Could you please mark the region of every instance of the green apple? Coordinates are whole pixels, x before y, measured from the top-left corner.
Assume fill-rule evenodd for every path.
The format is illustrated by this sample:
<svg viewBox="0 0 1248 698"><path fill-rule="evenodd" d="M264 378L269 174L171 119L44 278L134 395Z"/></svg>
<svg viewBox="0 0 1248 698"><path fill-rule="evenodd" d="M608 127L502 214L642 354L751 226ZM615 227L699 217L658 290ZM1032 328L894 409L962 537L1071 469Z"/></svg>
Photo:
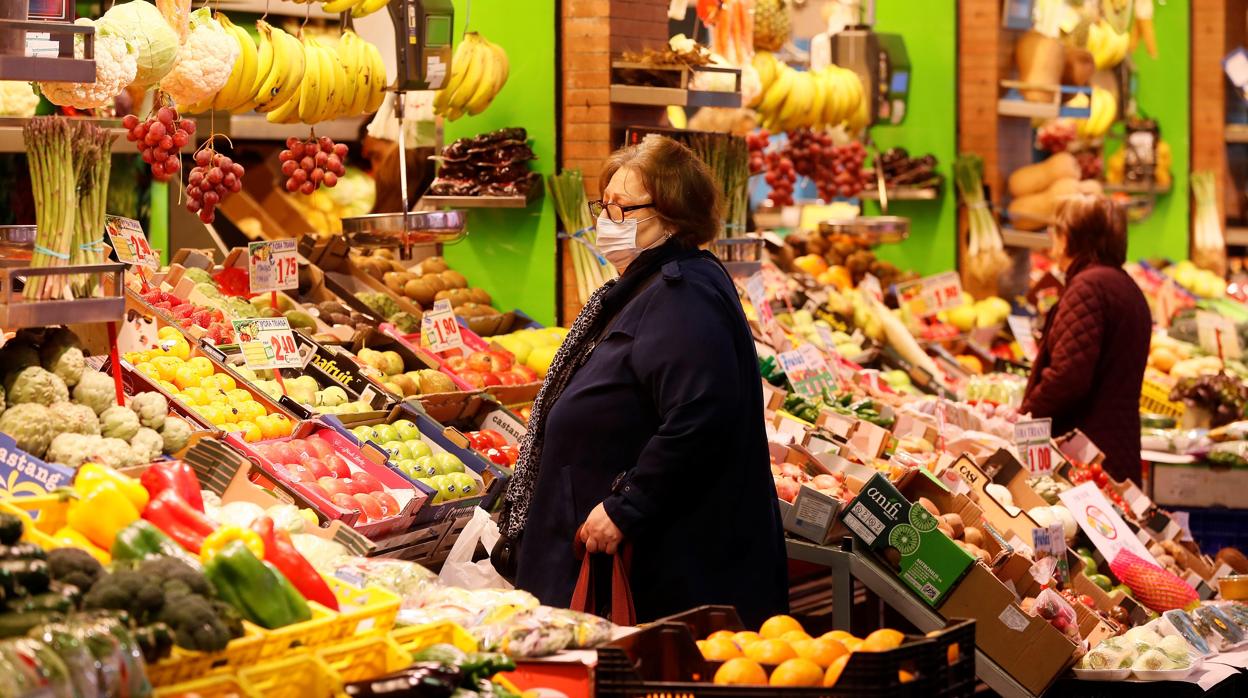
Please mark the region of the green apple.
<svg viewBox="0 0 1248 698"><path fill-rule="evenodd" d="M419 466L414 459L408 458L406 459L399 459L395 461L394 465L402 472L409 477L416 478L422 474Z"/></svg>
<svg viewBox="0 0 1248 698"><path fill-rule="evenodd" d="M1120 591L1124 593L1128 597L1134 598L1134 594L1130 587L1124 584L1118 584L1110 589L1109 593Z"/></svg>
<svg viewBox="0 0 1248 698"><path fill-rule="evenodd" d="M443 452L433 455L433 461L439 468L439 472L446 473L464 472L465 468L461 460L452 454Z"/></svg>
<svg viewBox="0 0 1248 698"><path fill-rule="evenodd" d="M375 439L381 442L400 441L397 429L392 424L380 424L375 427L376 436Z"/></svg>
<svg viewBox="0 0 1248 698"><path fill-rule="evenodd" d="M415 424L409 420L402 419L394 422L390 425L395 428L397 432L399 440L407 441L420 440L420 434L419 430Z"/></svg>
<svg viewBox="0 0 1248 698"><path fill-rule="evenodd" d="M404 441L408 446L413 458L418 458L432 455L432 449L428 444L418 439Z"/></svg>
<svg viewBox="0 0 1248 698"><path fill-rule="evenodd" d="M479 491L478 483L471 476L466 473L460 472L455 472L445 476L455 485L461 497L469 497L477 495Z"/></svg>
<svg viewBox="0 0 1248 698"><path fill-rule="evenodd" d="M447 475L435 475L429 478L432 487L437 491L432 503L438 504L453 500L458 498L458 492L453 482L449 480Z"/></svg>
<svg viewBox="0 0 1248 698"><path fill-rule="evenodd" d="M405 442L394 440L390 440L381 444L383 449L389 453L392 460L397 460L410 459L412 455Z"/></svg>
<svg viewBox="0 0 1248 698"><path fill-rule="evenodd" d="M414 458L414 461L418 470L422 477L427 477L438 474L434 469L432 461L432 456L428 455Z"/></svg>
<svg viewBox="0 0 1248 698"><path fill-rule="evenodd" d="M362 425L351 429L352 434L361 442L371 440L376 437L376 433L372 426Z"/></svg>

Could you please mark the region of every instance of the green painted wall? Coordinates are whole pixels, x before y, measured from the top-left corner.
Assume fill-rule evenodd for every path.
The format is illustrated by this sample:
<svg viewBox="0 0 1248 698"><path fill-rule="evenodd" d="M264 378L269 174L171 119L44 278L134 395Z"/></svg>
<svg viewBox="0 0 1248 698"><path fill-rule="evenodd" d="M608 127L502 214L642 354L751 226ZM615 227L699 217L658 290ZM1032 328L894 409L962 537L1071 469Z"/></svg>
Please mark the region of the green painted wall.
<svg viewBox="0 0 1248 698"><path fill-rule="evenodd" d="M896 245L884 245L876 250L879 257L924 275L956 268L956 202L951 169L956 155L957 133L957 10L955 0L879 0L876 5L877 17L876 28L878 32L899 34L904 38L912 69L907 117L899 126L874 126L871 135L881 150L897 146L905 147L913 155L934 154L947 182L938 201L890 202L889 213L909 217L911 221L911 236L906 242ZM867 214L879 213L878 203L867 202Z"/></svg>
<svg viewBox="0 0 1248 698"><path fill-rule="evenodd" d="M1129 228L1129 259L1164 257L1174 259L1187 259L1189 252L1190 208L1189 180L1190 86L1190 3L1186 0L1171 0L1165 4L1155 3L1154 25L1156 30L1159 58L1151 58L1141 44L1133 55L1139 77L1138 100L1140 112L1157 120L1162 138L1171 145L1173 157L1171 194L1159 197L1153 215Z"/></svg>
<svg viewBox="0 0 1248 698"><path fill-rule="evenodd" d="M471 4L470 28L506 49L510 62L510 78L490 107L476 117L466 116L445 126L445 142L505 127L524 126L527 130L538 159L531 166L543 176L554 173L556 165L556 28L558 16L555 0L525 0L521 9L513 0L454 0L456 37L463 36L466 5ZM449 264L492 295L496 306L505 310L518 307L546 326L555 323L557 265L555 232L557 219L551 198L547 196L524 210L469 209L467 240L458 244L445 246L444 254Z"/></svg>

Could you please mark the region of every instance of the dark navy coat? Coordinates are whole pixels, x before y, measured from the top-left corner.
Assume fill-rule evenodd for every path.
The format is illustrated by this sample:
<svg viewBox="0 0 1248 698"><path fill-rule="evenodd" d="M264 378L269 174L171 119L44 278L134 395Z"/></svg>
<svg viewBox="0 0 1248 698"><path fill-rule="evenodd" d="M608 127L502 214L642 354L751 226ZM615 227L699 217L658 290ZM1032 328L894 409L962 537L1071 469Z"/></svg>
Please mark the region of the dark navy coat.
<svg viewBox="0 0 1248 698"><path fill-rule="evenodd" d="M520 547L517 584L552 606L568 606L580 566L573 553L574 533L600 501L632 547L631 585L639 623L706 604L735 605L749 628L787 608L787 557L765 435L760 380L752 337L732 282L716 259L707 252L689 252L663 264L660 273L619 311L613 324L549 412L538 480Z"/></svg>

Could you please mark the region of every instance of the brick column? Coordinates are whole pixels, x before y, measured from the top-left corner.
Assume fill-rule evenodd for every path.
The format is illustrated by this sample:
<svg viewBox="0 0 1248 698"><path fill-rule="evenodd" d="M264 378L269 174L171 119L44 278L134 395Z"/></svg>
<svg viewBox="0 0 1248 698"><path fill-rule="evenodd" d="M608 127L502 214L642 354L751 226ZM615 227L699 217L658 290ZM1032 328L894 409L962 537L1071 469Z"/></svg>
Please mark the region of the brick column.
<svg viewBox="0 0 1248 698"><path fill-rule="evenodd" d="M1220 64L1223 57L1228 50L1228 17L1236 16L1234 9L1228 8L1227 0L1192 0L1191 21L1192 40L1191 45L1191 167L1193 171L1212 170L1219 189L1218 203L1220 215L1224 221L1228 202L1237 209L1238 198L1234 192L1234 183L1228 171L1225 137L1226 106L1225 101L1227 80ZM1239 6L1238 17L1243 18L1243 1L1232 3ZM1172 167L1181 168L1184 163L1175 163ZM1185 191L1174 195L1185 196Z"/></svg>
<svg viewBox="0 0 1248 698"><path fill-rule="evenodd" d="M999 0L961 0L958 4L958 129L958 152L979 154L984 160L986 181L999 201L999 190L1002 179L998 170L998 122L997 107L998 87L1003 63L1001 57L1002 32Z"/></svg>

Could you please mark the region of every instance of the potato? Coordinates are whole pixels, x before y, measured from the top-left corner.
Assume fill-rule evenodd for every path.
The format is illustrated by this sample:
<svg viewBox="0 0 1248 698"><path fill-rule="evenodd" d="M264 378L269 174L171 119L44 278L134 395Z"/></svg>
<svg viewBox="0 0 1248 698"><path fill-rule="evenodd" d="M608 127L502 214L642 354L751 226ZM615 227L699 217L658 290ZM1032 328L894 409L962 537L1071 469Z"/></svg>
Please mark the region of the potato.
<svg viewBox="0 0 1248 698"><path fill-rule="evenodd" d="M462 289L467 287L467 280L462 274L456 271L449 269L440 273L439 276L450 288Z"/></svg>
<svg viewBox="0 0 1248 698"><path fill-rule="evenodd" d="M984 534L979 528L967 526L963 532L963 539L969 544L982 547L984 543Z"/></svg>
<svg viewBox="0 0 1248 698"><path fill-rule="evenodd" d="M932 501L925 497L919 497L918 503L928 511L933 517L941 517L941 512Z"/></svg>
<svg viewBox="0 0 1248 698"><path fill-rule="evenodd" d="M950 537L962 539L964 534L964 524L962 518L957 514L952 513L940 516L941 521L943 521L948 528L952 530L953 535Z"/></svg>
<svg viewBox="0 0 1248 698"><path fill-rule="evenodd" d="M420 266L420 273L424 275L440 273L447 270L449 267L443 258L439 256L433 256L421 261Z"/></svg>

